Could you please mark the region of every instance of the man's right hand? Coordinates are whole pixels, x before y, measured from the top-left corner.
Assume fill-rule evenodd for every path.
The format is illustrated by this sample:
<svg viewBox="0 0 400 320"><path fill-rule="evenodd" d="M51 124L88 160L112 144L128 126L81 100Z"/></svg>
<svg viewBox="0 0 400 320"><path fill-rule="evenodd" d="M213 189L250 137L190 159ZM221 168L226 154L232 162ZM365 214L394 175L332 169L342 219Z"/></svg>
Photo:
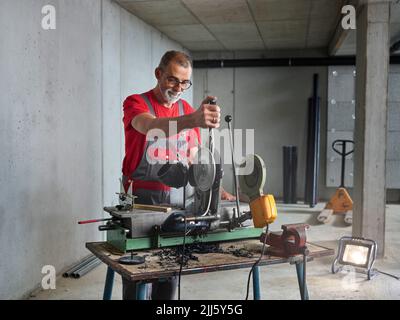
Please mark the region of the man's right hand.
<svg viewBox="0 0 400 320"><path fill-rule="evenodd" d="M220 112L220 108L218 105L208 104L213 99L217 98L213 96L207 96L203 101L200 106L192 115L195 123L195 127L208 128L219 128L221 115Z"/></svg>
<svg viewBox="0 0 400 320"><path fill-rule="evenodd" d="M173 132L170 134L169 129L170 121L177 121L177 131L179 132L185 129L190 129L198 127L205 128L219 128L220 124L220 109L218 105L209 104L209 101L217 98L209 95L202 103L200 107L194 112L183 116L172 118L157 118L149 113L142 113L133 118L131 123L133 128L139 132L146 135L151 129L159 129L163 131L168 138L172 134L177 134Z"/></svg>

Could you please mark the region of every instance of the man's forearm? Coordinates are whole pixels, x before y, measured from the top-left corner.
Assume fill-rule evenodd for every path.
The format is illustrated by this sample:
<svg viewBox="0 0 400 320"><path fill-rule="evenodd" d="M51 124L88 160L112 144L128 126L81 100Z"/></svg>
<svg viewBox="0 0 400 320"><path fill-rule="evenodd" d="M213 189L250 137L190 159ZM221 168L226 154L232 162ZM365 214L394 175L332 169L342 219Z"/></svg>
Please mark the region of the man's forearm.
<svg viewBox="0 0 400 320"><path fill-rule="evenodd" d="M160 129L161 130L165 133L167 137L175 133L178 133L185 129L191 129L196 127L196 124L191 114L172 118L156 118L151 121L149 125L148 130L156 129ZM174 122L176 123L177 132L170 132L170 129L175 130L175 125L171 124Z"/></svg>
<svg viewBox="0 0 400 320"><path fill-rule="evenodd" d="M176 122L176 131L179 132L185 129L192 129L197 127L204 128L219 128L220 124L220 110L219 106L201 103L203 104L194 112L183 116L171 118L157 118L149 113L140 114L133 118L132 125L136 130L143 134L147 134L150 130L155 129L162 130L168 137L175 133L170 131L170 123L174 121Z"/></svg>
<svg viewBox="0 0 400 320"><path fill-rule="evenodd" d="M132 126L136 129L143 134L147 134L151 130L162 130L167 137L176 134L185 129L191 129L199 126L196 121L192 113L183 116L167 118L157 118L147 115L140 115L132 121ZM172 123L175 122L175 125Z"/></svg>

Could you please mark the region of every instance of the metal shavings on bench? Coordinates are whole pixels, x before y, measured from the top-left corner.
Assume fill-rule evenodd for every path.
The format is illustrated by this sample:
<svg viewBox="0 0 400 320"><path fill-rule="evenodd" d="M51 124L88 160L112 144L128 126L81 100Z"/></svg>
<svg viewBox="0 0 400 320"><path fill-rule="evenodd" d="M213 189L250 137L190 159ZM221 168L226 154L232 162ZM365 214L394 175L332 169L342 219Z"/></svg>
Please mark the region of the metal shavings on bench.
<svg viewBox="0 0 400 320"><path fill-rule="evenodd" d="M226 250L225 253L229 253L235 255L233 256L240 257L253 258L253 253L246 249L242 248L237 248L233 246L231 246L227 248L227 252Z"/></svg>
<svg viewBox="0 0 400 320"><path fill-rule="evenodd" d="M189 260L198 261L199 259L195 254L218 253L231 254L237 257L243 257L252 258L253 254L248 250L243 248L239 248L231 246L224 250L217 244L209 244L200 242L191 244L185 246L185 253L183 257L183 266L187 266L189 261ZM158 264L164 267L172 267L176 266L176 264L180 265L182 258L182 254L183 246L177 246L172 248L166 248L159 251L153 253L153 256L158 256L159 260Z"/></svg>

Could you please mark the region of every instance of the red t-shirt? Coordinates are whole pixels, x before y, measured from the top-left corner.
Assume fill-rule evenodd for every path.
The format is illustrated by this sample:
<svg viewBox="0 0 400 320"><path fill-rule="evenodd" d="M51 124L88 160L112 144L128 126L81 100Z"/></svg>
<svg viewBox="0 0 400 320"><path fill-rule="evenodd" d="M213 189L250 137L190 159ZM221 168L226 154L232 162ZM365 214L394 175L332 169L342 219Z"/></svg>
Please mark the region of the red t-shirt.
<svg viewBox="0 0 400 320"><path fill-rule="evenodd" d="M123 108L124 114L123 119L125 135L125 157L123 161L122 171L123 175L130 177L131 175L136 169L141 161L146 143L146 135L142 134L132 127L131 123L134 117L144 112L151 113L144 99L137 93L126 98L123 104ZM179 103L174 103L172 107L168 108L158 103L153 91L151 90L143 94L147 96L154 110L156 117L179 117ZM133 185L133 190L138 188L152 190L169 190L169 188L160 182L148 181L142 181L134 180ZM200 133L199 128L189 130L187 135L188 149L197 146L200 140ZM195 111L189 104L189 103L182 99L185 114L189 114ZM157 156L161 157L166 156L165 152ZM169 139L176 139L176 135ZM169 156L169 160L173 160L173 157Z"/></svg>

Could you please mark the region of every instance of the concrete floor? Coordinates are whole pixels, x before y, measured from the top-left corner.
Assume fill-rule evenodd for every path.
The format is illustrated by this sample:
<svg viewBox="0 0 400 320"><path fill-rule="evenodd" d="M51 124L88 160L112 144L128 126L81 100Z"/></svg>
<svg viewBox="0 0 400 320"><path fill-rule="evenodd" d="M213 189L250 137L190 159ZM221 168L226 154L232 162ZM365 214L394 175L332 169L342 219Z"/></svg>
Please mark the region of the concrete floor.
<svg viewBox="0 0 400 320"><path fill-rule="evenodd" d="M307 265L307 277L310 299L400 299L400 281L382 274L368 282L364 275L345 272L333 275L330 271L334 256L317 259ZM214 300L225 299L244 299L249 268L229 271L183 276L182 281L181 293L182 299ZM322 225L317 222L316 217L325 204L321 203L312 209L304 205L288 205L278 204L278 219L271 225L270 230L279 230L282 224L291 223L309 223L311 227L308 232L308 240L330 248L337 249L337 240L342 236L351 234L351 227L344 224L341 216L335 216L330 224ZM56 290L41 291L31 295L30 299L101 299L104 286L106 268L104 263L80 279L58 278ZM261 267L260 280L262 298L271 300L278 299L299 299L299 293L296 275L294 266L290 264ZM375 267L383 271L400 276L400 205L387 205L386 234L386 244L385 257L375 263ZM113 295L113 299L121 299L122 286L120 277L116 274Z"/></svg>

